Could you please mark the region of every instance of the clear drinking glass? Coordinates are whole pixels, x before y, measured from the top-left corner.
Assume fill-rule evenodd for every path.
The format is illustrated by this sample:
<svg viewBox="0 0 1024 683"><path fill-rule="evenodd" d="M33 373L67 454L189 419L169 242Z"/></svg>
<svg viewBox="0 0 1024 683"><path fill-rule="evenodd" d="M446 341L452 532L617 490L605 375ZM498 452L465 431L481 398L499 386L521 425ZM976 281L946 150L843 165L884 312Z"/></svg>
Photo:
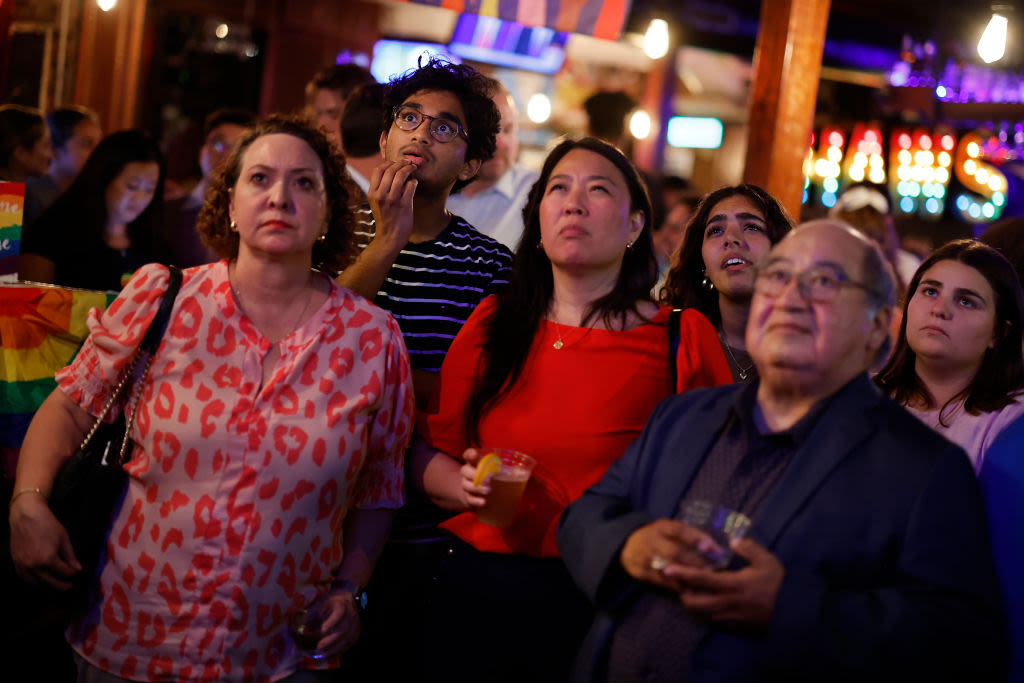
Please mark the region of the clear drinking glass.
<svg viewBox="0 0 1024 683"><path fill-rule="evenodd" d="M317 647L320 640L324 637L323 624L330 614L330 606L325 597L321 596L303 608L296 611L291 614L288 622L290 635L295 643L298 652L301 656L313 659L321 659L327 655Z"/></svg>
<svg viewBox="0 0 1024 683"><path fill-rule="evenodd" d="M477 510L477 515L480 522L501 528L505 528L511 525L515 519L522 496L536 462L532 457L510 449L498 448L480 449L483 454L497 454L502 460L502 470L490 478L489 483L491 490L485 505Z"/></svg>
<svg viewBox="0 0 1024 683"><path fill-rule="evenodd" d="M730 546L730 541L745 537L751 525L751 519L742 513L716 504L706 500L685 500L680 506L679 518L688 524L705 532L713 539L715 546L699 553L716 569L726 568L734 554Z"/></svg>

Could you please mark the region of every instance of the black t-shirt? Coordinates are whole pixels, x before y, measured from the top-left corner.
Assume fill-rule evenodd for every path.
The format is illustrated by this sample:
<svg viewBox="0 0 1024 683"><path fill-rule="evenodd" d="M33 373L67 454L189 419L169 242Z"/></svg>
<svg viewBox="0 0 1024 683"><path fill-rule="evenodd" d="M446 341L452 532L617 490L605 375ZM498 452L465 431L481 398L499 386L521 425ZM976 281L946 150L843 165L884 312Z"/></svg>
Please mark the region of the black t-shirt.
<svg viewBox="0 0 1024 683"><path fill-rule="evenodd" d="M141 245L134 242L129 248L122 250L113 249L101 241L91 239L75 229L80 227L74 220L63 220L51 210L43 214L36 222L24 230L20 252L36 254L53 261L56 266L54 284L62 286L105 291L119 291L133 272L146 263L166 260L164 255L149 245Z"/></svg>

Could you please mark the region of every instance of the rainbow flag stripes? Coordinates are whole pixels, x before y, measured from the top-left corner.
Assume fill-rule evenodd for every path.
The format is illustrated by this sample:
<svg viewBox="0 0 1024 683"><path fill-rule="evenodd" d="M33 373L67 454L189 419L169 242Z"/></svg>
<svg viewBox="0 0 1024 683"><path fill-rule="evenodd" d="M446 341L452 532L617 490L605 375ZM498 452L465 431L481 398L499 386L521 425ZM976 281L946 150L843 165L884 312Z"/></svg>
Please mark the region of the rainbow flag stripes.
<svg viewBox="0 0 1024 683"><path fill-rule="evenodd" d="M631 0L402 0L461 12L493 17L530 26L544 26L560 31L582 34L613 41L619 38L631 5Z"/></svg>
<svg viewBox="0 0 1024 683"><path fill-rule="evenodd" d="M106 308L117 295L43 285L25 285L0 283L0 448L18 448L32 416L44 399L55 387L54 374L71 360L88 334L85 315L93 307Z"/></svg>
<svg viewBox="0 0 1024 683"><path fill-rule="evenodd" d="M25 186L21 183L0 181L0 281L5 280L12 281L16 279L21 238L24 206Z"/></svg>

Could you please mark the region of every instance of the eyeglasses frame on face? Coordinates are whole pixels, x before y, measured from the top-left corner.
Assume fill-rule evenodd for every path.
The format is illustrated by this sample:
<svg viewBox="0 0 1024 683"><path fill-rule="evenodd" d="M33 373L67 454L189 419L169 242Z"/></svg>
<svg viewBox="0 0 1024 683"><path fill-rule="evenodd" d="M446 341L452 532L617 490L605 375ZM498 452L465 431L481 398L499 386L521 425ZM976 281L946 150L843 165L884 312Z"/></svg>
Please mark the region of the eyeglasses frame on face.
<svg viewBox="0 0 1024 683"><path fill-rule="evenodd" d="M764 275L772 270L772 263L765 268L758 268L755 275L754 292L770 298L777 298L788 285L795 279L797 283L797 290L801 297L812 303L827 304L834 301L843 287L853 287L862 289L869 295L876 294L875 290L868 284L851 278L841 270L836 270L827 266L818 266L807 269L795 275L790 271L786 271L787 277L785 281L777 292L771 293L764 291L765 281ZM829 292L826 297L812 296L811 285L808 281L812 276L823 272L836 279L837 285L833 288L825 287L824 291Z"/></svg>
<svg viewBox="0 0 1024 683"><path fill-rule="evenodd" d="M456 136L461 136L464 140L468 142L468 134L464 127L458 122L445 117L437 117L426 114L415 108L404 104L401 104L394 107L392 114L394 123L398 128L407 132L411 132L416 130L423 124L425 120L429 121L428 126L428 130L431 136L437 141L441 143L448 143L454 141ZM403 108L407 108L422 118L413 128L405 128L400 122L399 113ZM456 131L456 135L449 139L441 139L434 130L433 121L438 121L453 125Z"/></svg>

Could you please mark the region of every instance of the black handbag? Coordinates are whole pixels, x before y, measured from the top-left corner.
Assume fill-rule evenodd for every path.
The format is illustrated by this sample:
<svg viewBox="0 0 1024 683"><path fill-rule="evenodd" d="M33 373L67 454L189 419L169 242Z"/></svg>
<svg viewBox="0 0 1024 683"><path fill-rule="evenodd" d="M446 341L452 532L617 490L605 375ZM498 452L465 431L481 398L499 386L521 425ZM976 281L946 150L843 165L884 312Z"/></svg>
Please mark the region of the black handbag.
<svg viewBox="0 0 1024 683"><path fill-rule="evenodd" d="M60 600L71 613L78 612L89 604L97 573L105 557L106 543L113 517L120 507L127 489L127 475L122 467L130 456L132 445L131 435L139 397L154 354L163 336L182 278L181 270L171 265L169 285L158 310L132 360L125 369L94 425L72 458L65 463L55 480L49 499L49 507L68 533L76 556L83 569L73 577L70 591L60 593ZM105 418L128 384L134 385L134 396L125 419L125 411L114 423L105 423ZM143 356L146 362L136 378L136 371Z"/></svg>

